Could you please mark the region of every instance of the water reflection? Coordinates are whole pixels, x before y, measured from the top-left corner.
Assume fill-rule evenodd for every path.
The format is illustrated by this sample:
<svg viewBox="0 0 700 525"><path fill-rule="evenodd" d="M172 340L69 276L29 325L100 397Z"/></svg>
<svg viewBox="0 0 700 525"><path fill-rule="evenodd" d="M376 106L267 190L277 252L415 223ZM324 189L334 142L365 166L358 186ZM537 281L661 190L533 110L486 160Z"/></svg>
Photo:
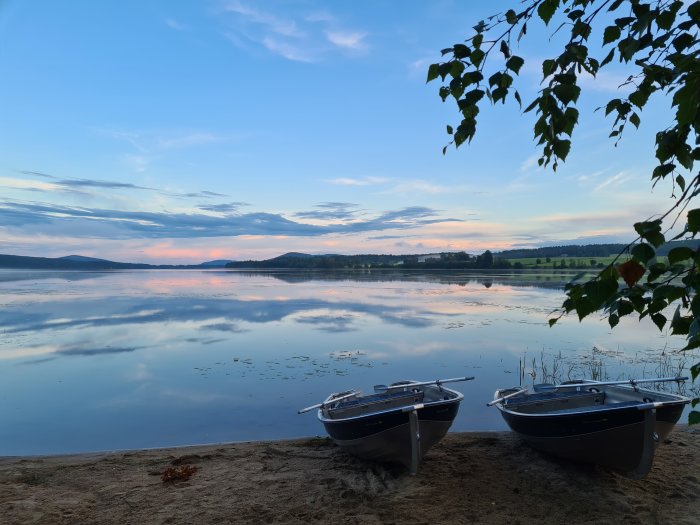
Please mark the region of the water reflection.
<svg viewBox="0 0 700 525"><path fill-rule="evenodd" d="M462 389L467 396L453 429L505 429L498 413L484 406L496 388L537 381L556 372L564 376L603 375L609 378L685 368L691 357L674 354L681 342L658 333L654 328L627 318L612 333L603 319L591 318L582 323L567 318L550 330L546 318L563 300L563 285L573 274L498 274L446 272L298 272L166 271L66 272L0 271L0 450L0 454L51 453L304 436L323 432L313 416L297 417L296 409L316 403L330 392L409 378L420 379L473 375L478 378Z"/></svg>

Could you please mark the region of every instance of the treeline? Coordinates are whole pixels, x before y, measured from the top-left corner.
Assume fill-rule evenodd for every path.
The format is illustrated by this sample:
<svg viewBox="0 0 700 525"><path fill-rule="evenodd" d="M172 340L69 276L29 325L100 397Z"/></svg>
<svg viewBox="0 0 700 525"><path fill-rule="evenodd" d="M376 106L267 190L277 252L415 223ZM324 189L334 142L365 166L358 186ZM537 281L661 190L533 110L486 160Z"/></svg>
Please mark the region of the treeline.
<svg viewBox="0 0 700 525"><path fill-rule="evenodd" d="M374 254L352 255L323 255L289 254L263 261L237 261L227 264L226 268L278 268L301 269L364 269L368 268L383 269L394 269L398 268L411 269L503 269L514 268L509 261L501 257L495 256L488 250L482 254L475 256L462 252L425 255L384 255Z"/></svg>
<svg viewBox="0 0 700 525"><path fill-rule="evenodd" d="M548 258L571 257L577 258L606 257L612 255L616 255L623 251L627 245L623 244L596 244L592 245L574 245L556 246L528 249L507 250L498 252L498 256L508 259L527 258Z"/></svg>
<svg viewBox="0 0 700 525"><path fill-rule="evenodd" d="M558 258L562 257L579 258L585 259L595 257L604 257L617 255L627 248L628 244L616 243L609 244L573 245L567 245L525 249L506 250L496 253L496 256L508 259L531 258ZM682 246L697 250L700 245L700 240L687 240L685 241L670 241L661 246L656 252L658 256L666 256L671 249Z"/></svg>

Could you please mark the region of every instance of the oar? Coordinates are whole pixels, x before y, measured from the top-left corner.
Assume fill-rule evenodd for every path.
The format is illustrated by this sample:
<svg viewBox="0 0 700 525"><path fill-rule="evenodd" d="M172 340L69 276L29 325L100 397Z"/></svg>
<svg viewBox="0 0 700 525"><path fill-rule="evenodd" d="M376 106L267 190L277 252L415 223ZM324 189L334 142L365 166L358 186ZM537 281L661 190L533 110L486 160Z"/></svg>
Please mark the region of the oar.
<svg viewBox="0 0 700 525"><path fill-rule="evenodd" d="M628 384L632 386L641 383L666 382L679 382L688 380L688 377L668 377L664 378L635 379L603 382L597 382L589 380L573 383L557 385L538 385L538 391L542 391L555 390L565 388L572 388L584 386L601 386L624 385Z"/></svg>
<svg viewBox="0 0 700 525"><path fill-rule="evenodd" d="M488 403L487 402L487 406L492 406L510 398L514 397L520 394L527 392L529 388L525 388L523 389L522 389L502 397L496 399Z"/></svg>
<svg viewBox="0 0 700 525"><path fill-rule="evenodd" d="M441 379L432 381L418 382L411 382L388 386L384 385L375 385L373 390L377 393L384 393L388 391L393 390L410 387L434 385L439 386L444 383L458 382L471 380L475 377L458 377L460 378Z"/></svg>
<svg viewBox="0 0 700 525"><path fill-rule="evenodd" d="M321 403L310 406L302 409L298 411L298 414L302 414L317 408L321 408L327 405L353 396L358 394L358 391L352 391L348 393L341 396L332 398Z"/></svg>

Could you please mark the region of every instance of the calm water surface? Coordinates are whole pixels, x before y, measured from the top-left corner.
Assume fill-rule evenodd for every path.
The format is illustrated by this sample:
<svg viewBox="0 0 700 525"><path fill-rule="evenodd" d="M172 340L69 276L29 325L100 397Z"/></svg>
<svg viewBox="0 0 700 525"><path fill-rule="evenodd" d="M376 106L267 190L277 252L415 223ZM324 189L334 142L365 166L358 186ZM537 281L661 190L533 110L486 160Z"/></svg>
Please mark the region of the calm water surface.
<svg viewBox="0 0 700 525"><path fill-rule="evenodd" d="M557 378L600 376L613 379L639 376L674 375L694 358L676 354L683 341L665 336L649 324L626 318L613 332L599 316L580 322L570 317L549 329L547 315L562 302L565 277L542 274L514 275L445 272L431 274L390 272L366 274L278 272L174 271L63 272L0 270L0 455L64 453L322 435L324 430L313 414L297 415L298 409L321 401L328 393L357 387L370 392L373 386L407 378L425 380L473 374L477 379L457 386L466 396L452 429L457 431L506 429L496 409L484 406L496 388Z"/></svg>

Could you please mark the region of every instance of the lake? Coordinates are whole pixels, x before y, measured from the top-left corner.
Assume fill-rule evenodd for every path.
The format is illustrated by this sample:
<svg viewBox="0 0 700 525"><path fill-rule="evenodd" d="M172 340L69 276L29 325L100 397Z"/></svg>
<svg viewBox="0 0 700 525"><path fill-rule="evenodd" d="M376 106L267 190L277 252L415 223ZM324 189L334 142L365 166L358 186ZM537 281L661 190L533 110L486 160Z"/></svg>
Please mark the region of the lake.
<svg viewBox="0 0 700 525"><path fill-rule="evenodd" d="M298 415L296 410L320 402L331 392L356 388L371 392L372 386L404 379L425 380L470 375L477 379L453 386L466 395L452 431L507 429L496 409L485 407L496 388L583 377L613 379L677 374L693 364L697 355L677 354L684 340L661 333L649 323L626 318L612 331L603 317L593 315L581 322L569 316L550 329L546 320L564 298L563 285L572 275L530 272L525 274L462 272L335 272L191 270L76 272L0 270L0 455L51 454L325 435L314 413Z"/></svg>

